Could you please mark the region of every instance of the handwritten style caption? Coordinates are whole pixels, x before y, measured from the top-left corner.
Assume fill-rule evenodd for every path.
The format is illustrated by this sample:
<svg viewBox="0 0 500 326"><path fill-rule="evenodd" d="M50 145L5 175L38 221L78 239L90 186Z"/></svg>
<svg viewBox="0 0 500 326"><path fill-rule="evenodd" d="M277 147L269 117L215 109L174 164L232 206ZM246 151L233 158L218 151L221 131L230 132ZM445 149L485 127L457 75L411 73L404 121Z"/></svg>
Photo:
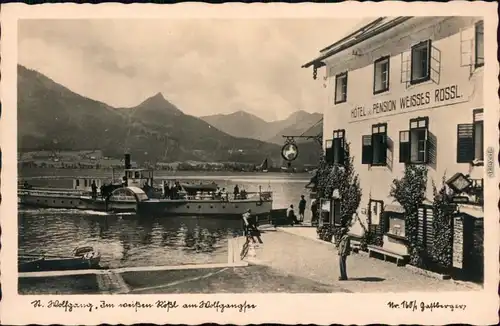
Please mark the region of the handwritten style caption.
<svg viewBox="0 0 500 326"><path fill-rule="evenodd" d="M167 312L182 309L212 309L218 312L223 313L229 310L233 311L235 310L241 313L245 313L249 311L257 308L257 304L251 304L246 301L242 303L226 303L219 301L202 301L195 303L185 303L181 304L176 301L171 301L159 300L153 303L140 301L139 300L116 303L111 303L104 300L100 300L95 302L80 302L68 300L35 300L30 303L34 308L49 309L61 309L65 312L72 312L76 310L86 310L90 312L107 309L128 309L133 310L136 312L144 310L160 309Z"/></svg>
<svg viewBox="0 0 500 326"><path fill-rule="evenodd" d="M405 300L398 303L392 301L388 301L387 306L392 309L403 309L413 311L418 311L422 312L426 311L445 310L450 310L452 313L456 310L466 310L466 304L445 304L438 302L433 302L427 303L422 301L418 303L416 300L408 301Z"/></svg>

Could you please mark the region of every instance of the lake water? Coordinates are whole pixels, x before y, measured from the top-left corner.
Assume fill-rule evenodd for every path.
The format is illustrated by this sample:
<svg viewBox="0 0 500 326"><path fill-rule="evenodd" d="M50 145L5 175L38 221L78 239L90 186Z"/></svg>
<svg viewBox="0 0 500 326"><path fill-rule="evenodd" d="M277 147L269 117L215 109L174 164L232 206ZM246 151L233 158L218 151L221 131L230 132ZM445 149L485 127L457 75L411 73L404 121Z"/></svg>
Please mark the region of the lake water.
<svg viewBox="0 0 500 326"><path fill-rule="evenodd" d="M222 218L186 217L137 216L133 214L112 214L103 212L72 210L19 208L18 227L19 253L62 255L70 255L73 249L80 245L92 245L102 253L101 264L109 267L217 263L227 262L227 239L241 234L241 220L229 220ZM308 181L309 175L271 173L265 174L229 174L225 173L199 174L190 173L176 174L159 172L155 174L158 182L165 178L174 178L178 180L196 180L213 181L231 191L236 184L248 191L258 191L259 185L264 190L273 190L273 208L284 208L292 203L297 205L301 194L307 195L307 191L304 187ZM23 172L19 174L20 181L25 179L34 186L71 187L73 176L96 176L111 178L111 171L39 170L35 172Z"/></svg>

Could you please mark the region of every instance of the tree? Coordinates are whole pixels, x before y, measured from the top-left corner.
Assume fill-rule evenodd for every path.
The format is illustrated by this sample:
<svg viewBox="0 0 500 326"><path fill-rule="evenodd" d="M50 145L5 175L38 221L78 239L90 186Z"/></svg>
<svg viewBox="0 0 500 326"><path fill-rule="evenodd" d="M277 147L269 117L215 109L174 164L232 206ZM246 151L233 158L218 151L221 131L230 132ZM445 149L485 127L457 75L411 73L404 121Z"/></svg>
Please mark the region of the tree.
<svg viewBox="0 0 500 326"><path fill-rule="evenodd" d="M331 164L326 161L323 154L321 157L318 169L318 193L321 198L331 198L334 190L338 190L340 205L341 227L350 227L354 216L359 206L362 196L359 177L355 171L353 163L354 158L350 156L350 144L346 144L345 149L344 162L341 164ZM335 235L340 231L340 227L332 231ZM338 240L339 236L334 238Z"/></svg>
<svg viewBox="0 0 500 326"><path fill-rule="evenodd" d="M404 174L401 179L394 179L391 186L390 195L405 209L405 220L406 234L408 239L410 259L410 264L420 267L423 263L423 248L418 239L418 210L425 199L427 180L427 166L423 165L418 165L406 164Z"/></svg>

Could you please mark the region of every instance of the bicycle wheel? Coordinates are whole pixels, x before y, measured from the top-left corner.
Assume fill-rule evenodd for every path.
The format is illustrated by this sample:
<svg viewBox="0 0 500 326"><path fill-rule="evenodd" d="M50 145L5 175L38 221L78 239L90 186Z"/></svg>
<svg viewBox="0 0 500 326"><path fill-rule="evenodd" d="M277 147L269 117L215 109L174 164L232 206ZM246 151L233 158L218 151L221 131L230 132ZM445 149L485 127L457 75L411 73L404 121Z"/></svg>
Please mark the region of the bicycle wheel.
<svg viewBox="0 0 500 326"><path fill-rule="evenodd" d="M249 247L249 243L247 240L244 244L240 253L240 259L243 260L245 258L248 253Z"/></svg>

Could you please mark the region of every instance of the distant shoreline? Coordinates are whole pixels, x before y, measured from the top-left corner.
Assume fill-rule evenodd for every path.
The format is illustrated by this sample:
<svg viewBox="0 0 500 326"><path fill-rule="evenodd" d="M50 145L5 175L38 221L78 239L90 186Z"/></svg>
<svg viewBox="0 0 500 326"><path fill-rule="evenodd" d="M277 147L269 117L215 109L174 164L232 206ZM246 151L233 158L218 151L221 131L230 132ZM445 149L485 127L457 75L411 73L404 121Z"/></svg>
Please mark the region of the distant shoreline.
<svg viewBox="0 0 500 326"><path fill-rule="evenodd" d="M181 178L188 179L204 179L233 178L246 180L259 179L268 179L291 180L299 182L308 182L312 175L308 173L267 172L269 173L257 172L221 171L179 171L157 170L155 173L155 179ZM77 177L83 177L90 176L98 178L110 178L113 173L112 169L76 169L40 168L18 168L18 179L63 179ZM123 172L123 168L119 169L115 169L115 178L119 178Z"/></svg>

